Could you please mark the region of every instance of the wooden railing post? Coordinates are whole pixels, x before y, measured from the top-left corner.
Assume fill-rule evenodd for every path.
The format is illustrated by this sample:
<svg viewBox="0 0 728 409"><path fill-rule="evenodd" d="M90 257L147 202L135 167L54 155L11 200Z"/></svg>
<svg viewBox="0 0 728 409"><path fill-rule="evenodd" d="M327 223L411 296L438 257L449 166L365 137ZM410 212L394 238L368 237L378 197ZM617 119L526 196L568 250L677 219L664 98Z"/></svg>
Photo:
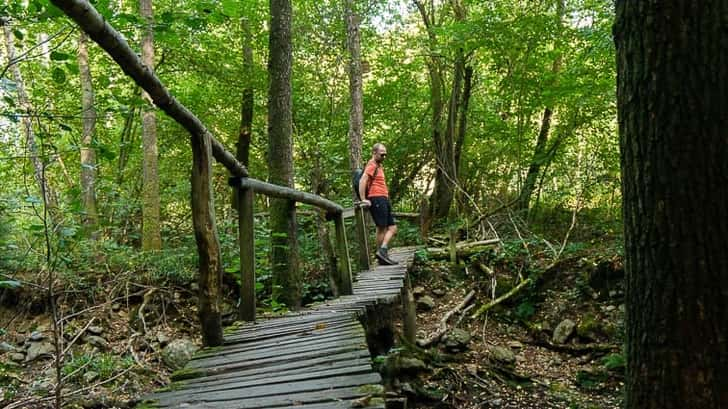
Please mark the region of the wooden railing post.
<svg viewBox="0 0 728 409"><path fill-rule="evenodd" d="M238 315L240 320L245 321L255 321L256 311L255 278L255 254L253 218L254 190L247 188L238 188L235 189L238 193L239 239L241 282L240 295L240 301Z"/></svg>
<svg viewBox="0 0 728 409"><path fill-rule="evenodd" d="M370 264L368 242L365 214L365 209L360 206L355 206L355 218L357 239L359 251L358 260L359 271L366 271L371 269Z"/></svg>
<svg viewBox="0 0 728 409"><path fill-rule="evenodd" d="M348 247L346 235L343 214L339 213L334 216L336 235L337 259L337 265L339 276L339 287L341 295L349 295L353 294L351 264L350 264Z"/></svg>

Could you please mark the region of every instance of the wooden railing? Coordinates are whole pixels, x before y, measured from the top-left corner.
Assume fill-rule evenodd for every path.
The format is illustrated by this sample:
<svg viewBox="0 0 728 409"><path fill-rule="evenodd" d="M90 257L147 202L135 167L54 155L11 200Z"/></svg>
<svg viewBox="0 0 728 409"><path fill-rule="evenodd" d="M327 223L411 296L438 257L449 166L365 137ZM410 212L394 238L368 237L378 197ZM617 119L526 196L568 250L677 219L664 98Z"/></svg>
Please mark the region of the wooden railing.
<svg viewBox="0 0 728 409"><path fill-rule="evenodd" d="M239 319L245 321L254 321L256 314L255 277L254 212L253 213L255 193L263 194L270 197L281 198L316 206L326 212L326 220L334 220L336 241L337 275L336 279L340 295L352 295L352 272L344 223L344 208L338 204L320 196L246 177L232 177L229 184L236 189L238 197L237 203L239 215L239 233L241 284L239 312Z"/></svg>

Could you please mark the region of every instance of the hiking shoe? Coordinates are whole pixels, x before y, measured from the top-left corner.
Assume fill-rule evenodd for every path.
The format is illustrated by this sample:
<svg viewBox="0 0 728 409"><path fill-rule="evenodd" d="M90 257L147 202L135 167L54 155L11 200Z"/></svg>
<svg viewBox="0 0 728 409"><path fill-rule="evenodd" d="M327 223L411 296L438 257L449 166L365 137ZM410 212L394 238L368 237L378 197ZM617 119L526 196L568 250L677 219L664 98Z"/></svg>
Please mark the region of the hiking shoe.
<svg viewBox="0 0 728 409"><path fill-rule="evenodd" d="M398 262L391 260L388 256L388 249L384 248L379 248L375 254L377 259L378 259L380 265L396 265L399 263Z"/></svg>

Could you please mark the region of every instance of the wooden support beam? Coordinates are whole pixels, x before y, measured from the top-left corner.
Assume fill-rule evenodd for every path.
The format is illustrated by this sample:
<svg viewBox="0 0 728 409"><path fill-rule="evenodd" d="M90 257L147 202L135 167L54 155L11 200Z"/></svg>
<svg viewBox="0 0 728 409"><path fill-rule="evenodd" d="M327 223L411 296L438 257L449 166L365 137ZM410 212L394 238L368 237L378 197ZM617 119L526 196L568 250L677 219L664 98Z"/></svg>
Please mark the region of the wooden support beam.
<svg viewBox="0 0 728 409"><path fill-rule="evenodd" d="M370 270L371 266L370 265L367 228L365 214L365 209L361 207L357 207L355 211L355 218L358 247L358 263L359 271L365 271Z"/></svg>
<svg viewBox="0 0 728 409"><path fill-rule="evenodd" d="M240 295L240 301L238 315L240 320L245 321L255 321L256 312L255 275L255 257L253 208L254 204L254 193L252 189L235 189L238 193L239 238L241 282Z"/></svg>
<svg viewBox="0 0 728 409"><path fill-rule="evenodd" d="M340 212L334 219L336 234L337 266L339 275L339 287L341 295L353 295L351 266L349 259L349 254L343 216Z"/></svg>

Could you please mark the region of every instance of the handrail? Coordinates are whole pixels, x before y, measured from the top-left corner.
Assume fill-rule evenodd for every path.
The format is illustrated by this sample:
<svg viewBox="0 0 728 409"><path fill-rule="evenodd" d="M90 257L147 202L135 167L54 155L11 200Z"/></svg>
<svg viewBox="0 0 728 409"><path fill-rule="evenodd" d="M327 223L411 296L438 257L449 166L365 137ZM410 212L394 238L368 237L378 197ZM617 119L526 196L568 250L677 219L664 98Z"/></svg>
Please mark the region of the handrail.
<svg viewBox="0 0 728 409"><path fill-rule="evenodd" d="M328 220L333 220L335 224L337 263L338 277L335 278L341 295L351 295L353 291L352 274L343 215L343 207L334 202L317 195L247 177L232 177L227 181L237 192L237 203L239 216L241 289L240 291L239 318L244 321L255 321L256 311L255 275L254 216L253 210L254 202L254 194L258 193L273 197L314 205L326 211Z"/></svg>
<svg viewBox="0 0 728 409"><path fill-rule="evenodd" d="M297 190L289 187L278 185L252 178L246 177L233 177L229 179L230 186L239 187L245 189L251 189L258 193L264 194L268 196L287 199L319 207L327 212L331 217L343 213L344 209L342 206L332 201L317 195Z"/></svg>

